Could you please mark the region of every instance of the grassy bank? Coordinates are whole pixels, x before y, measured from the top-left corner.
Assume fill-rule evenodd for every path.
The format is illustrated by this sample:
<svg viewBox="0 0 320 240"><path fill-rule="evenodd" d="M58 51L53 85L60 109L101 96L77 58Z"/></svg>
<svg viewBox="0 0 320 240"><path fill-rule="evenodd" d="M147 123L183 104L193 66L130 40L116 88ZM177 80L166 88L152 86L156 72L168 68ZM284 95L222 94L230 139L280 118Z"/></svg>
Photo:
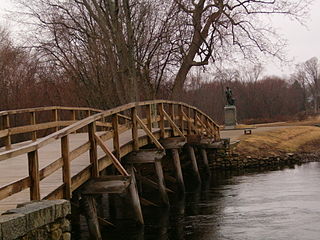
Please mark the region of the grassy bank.
<svg viewBox="0 0 320 240"><path fill-rule="evenodd" d="M308 126L298 126L296 127L284 128L271 131L258 133L251 135L245 135L240 138L240 142L235 150L235 152L241 155L256 157L265 157L282 155L288 153L315 153L320 152L320 127Z"/></svg>

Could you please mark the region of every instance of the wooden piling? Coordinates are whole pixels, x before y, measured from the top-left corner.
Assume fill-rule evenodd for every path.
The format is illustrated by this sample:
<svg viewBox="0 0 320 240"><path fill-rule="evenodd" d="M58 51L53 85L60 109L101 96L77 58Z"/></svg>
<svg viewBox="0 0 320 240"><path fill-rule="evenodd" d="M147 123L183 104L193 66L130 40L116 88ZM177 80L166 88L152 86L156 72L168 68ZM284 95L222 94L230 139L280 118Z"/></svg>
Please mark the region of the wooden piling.
<svg viewBox="0 0 320 240"><path fill-rule="evenodd" d="M99 224L97 212L96 203L93 195L82 195L83 204L83 208L86 218L89 231L91 238L95 239L96 240L102 240Z"/></svg>
<svg viewBox="0 0 320 240"><path fill-rule="evenodd" d="M203 164L204 162L205 171L207 175L210 175L210 169L209 165L208 160L206 149L202 148L200 150L202 156Z"/></svg>
<svg viewBox="0 0 320 240"><path fill-rule="evenodd" d="M179 151L178 149L171 149L173 160L174 165L177 179L178 188L180 192L184 192L185 190L185 188L183 176L181 166L180 160Z"/></svg>
<svg viewBox="0 0 320 240"><path fill-rule="evenodd" d="M160 195L162 202L164 206L170 206L169 201L164 181L164 176L162 167L161 160L156 160L154 164L155 164L155 168L158 180L158 183Z"/></svg>
<svg viewBox="0 0 320 240"><path fill-rule="evenodd" d="M133 167L131 166L128 167L128 172L131 176L131 183L129 187L129 191L131 198L133 209L136 218L137 224L142 225L144 224L144 221L141 208L139 196L137 188L135 176Z"/></svg>
<svg viewBox="0 0 320 240"><path fill-rule="evenodd" d="M187 147L189 155L192 165L192 169L196 179L198 183L201 183L201 179L198 167L196 158L195 154L194 149L191 145L188 145Z"/></svg>

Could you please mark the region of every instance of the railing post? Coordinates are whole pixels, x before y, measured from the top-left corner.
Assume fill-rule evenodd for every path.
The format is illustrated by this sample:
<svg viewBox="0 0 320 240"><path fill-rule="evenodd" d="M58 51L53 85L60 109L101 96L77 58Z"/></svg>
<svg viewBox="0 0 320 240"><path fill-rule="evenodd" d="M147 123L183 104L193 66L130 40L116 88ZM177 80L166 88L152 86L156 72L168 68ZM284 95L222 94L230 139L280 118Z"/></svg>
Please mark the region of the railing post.
<svg viewBox="0 0 320 240"><path fill-rule="evenodd" d="M197 112L194 108L194 133L197 134L198 130L198 125L197 116ZM201 133L202 135L202 132Z"/></svg>
<svg viewBox="0 0 320 240"><path fill-rule="evenodd" d="M35 125L36 123L36 114L35 112L31 112L30 115L30 123L31 125ZM36 130L31 133L32 134L31 137L32 141L36 141L37 137L37 133Z"/></svg>
<svg viewBox="0 0 320 240"><path fill-rule="evenodd" d="M92 177L98 177L99 175L98 161L97 154L97 146L95 138L96 126L95 122L93 122L88 125L88 130L90 146L90 155L91 171Z"/></svg>
<svg viewBox="0 0 320 240"><path fill-rule="evenodd" d="M2 124L3 124L2 128L4 129L8 129L9 130L10 126L10 121L9 114L5 115L3 115L2 120L3 120ZM12 149L11 148L11 139L10 130L9 132L8 130L8 134L5 138L5 146L6 150Z"/></svg>
<svg viewBox="0 0 320 240"><path fill-rule="evenodd" d="M39 167L38 152L36 149L35 151L29 152L28 155L28 162L29 176L31 181L30 192L30 200L40 200L40 184Z"/></svg>
<svg viewBox="0 0 320 240"><path fill-rule="evenodd" d="M170 104L170 116L173 122L175 123L175 108L174 110L175 105L174 104ZM173 136L175 136L175 131L173 128Z"/></svg>
<svg viewBox="0 0 320 240"><path fill-rule="evenodd" d="M191 120L191 110L188 106L187 118L188 116L188 133L189 135L192 134L192 130L191 123L192 125Z"/></svg>
<svg viewBox="0 0 320 240"><path fill-rule="evenodd" d="M179 105L179 123L181 130L181 131L184 135L184 127L183 112L183 105Z"/></svg>
<svg viewBox="0 0 320 240"><path fill-rule="evenodd" d="M71 120L76 121L76 110L71 110L72 118Z"/></svg>
<svg viewBox="0 0 320 240"><path fill-rule="evenodd" d="M71 184L71 169L70 165L69 148L69 135L67 135L61 138L61 148L63 163L63 173L64 191L64 198L68 200L70 200L72 195Z"/></svg>
<svg viewBox="0 0 320 240"><path fill-rule="evenodd" d="M132 132L133 146L133 150L136 151L139 149L138 136L138 128L136 114L137 116L137 111L136 107L133 107L131 111L132 123Z"/></svg>
<svg viewBox="0 0 320 240"><path fill-rule="evenodd" d="M202 123L204 123L204 119L202 113L199 118L200 119ZM200 130L201 128L201 133L204 133L205 128L204 127L201 123L201 127Z"/></svg>
<svg viewBox="0 0 320 240"><path fill-rule="evenodd" d="M114 114L112 118L113 134L113 144L115 152L115 155L118 160L120 160L121 156L120 148L119 133L119 128L118 115L116 114Z"/></svg>
<svg viewBox="0 0 320 240"><path fill-rule="evenodd" d="M159 124L160 130L160 137L163 138L165 137L165 133L164 118L163 109L164 111L163 107L163 103L159 103L158 106L160 118Z"/></svg>
<svg viewBox="0 0 320 240"><path fill-rule="evenodd" d="M58 109L54 109L53 111L52 109L53 116L53 120L51 121L56 122L56 124L58 124L59 118ZM57 125L55 128L55 131L58 131L59 129L59 128Z"/></svg>
<svg viewBox="0 0 320 240"><path fill-rule="evenodd" d="M147 125L148 129L152 132L152 112L151 105L147 105L146 113L147 121ZM149 144L153 142L151 140L149 137L148 140Z"/></svg>

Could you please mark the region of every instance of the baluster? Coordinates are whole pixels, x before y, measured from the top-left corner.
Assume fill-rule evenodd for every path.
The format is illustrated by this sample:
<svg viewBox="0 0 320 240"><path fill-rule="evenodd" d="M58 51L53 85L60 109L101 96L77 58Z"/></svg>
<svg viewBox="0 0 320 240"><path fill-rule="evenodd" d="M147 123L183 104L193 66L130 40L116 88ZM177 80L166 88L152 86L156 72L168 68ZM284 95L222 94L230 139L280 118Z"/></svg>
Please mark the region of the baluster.
<svg viewBox="0 0 320 240"><path fill-rule="evenodd" d="M191 120L191 110L188 106L187 110L188 110L187 114L188 120L188 133L189 135L192 134L192 127L191 123L192 125Z"/></svg>
<svg viewBox="0 0 320 240"><path fill-rule="evenodd" d="M174 110L175 106L176 105L172 104L170 106L170 116L173 122L175 123L175 108ZM176 132L173 128L173 136L177 135L176 134Z"/></svg>
<svg viewBox="0 0 320 240"><path fill-rule="evenodd" d="M35 112L31 112L30 115L30 124L32 125L36 125L36 114ZM36 141L37 137L37 132L36 130L31 132L31 137L32 141Z"/></svg>
<svg viewBox="0 0 320 240"><path fill-rule="evenodd" d="M152 112L151 105L147 105L146 113L147 121L147 125L148 129L152 132ZM148 143L151 144L152 142L150 138L148 138Z"/></svg>
<svg viewBox="0 0 320 240"><path fill-rule="evenodd" d="M52 111L53 115L53 120L52 121L56 123L56 127L54 128L56 132L57 131L59 130L58 124L59 118L59 114L58 109L55 109Z"/></svg>
<svg viewBox="0 0 320 240"><path fill-rule="evenodd" d="M163 103L159 103L158 106L160 118L159 124L160 130L160 137L163 138L165 137L165 131L164 120L164 116L163 111L164 111L163 107Z"/></svg>
<svg viewBox="0 0 320 240"><path fill-rule="evenodd" d="M133 146L133 150L136 151L139 149L138 136L138 129L136 116L137 114L137 110L135 106L134 109L133 107L131 111L132 123L132 132Z"/></svg>
<svg viewBox="0 0 320 240"><path fill-rule="evenodd" d="M121 156L120 148L119 133L119 128L118 115L116 114L114 114L112 118L113 134L113 144L115 152L115 155L118 160L120 160Z"/></svg>
<svg viewBox="0 0 320 240"><path fill-rule="evenodd" d="M197 112L194 108L194 133L197 134L198 130L198 125L197 116Z"/></svg>
<svg viewBox="0 0 320 240"><path fill-rule="evenodd" d="M90 155L91 171L92 177L98 177L99 175L99 170L97 154L97 146L95 136L96 130L96 126L95 122L93 122L88 125L88 130L90 146Z"/></svg>
<svg viewBox="0 0 320 240"><path fill-rule="evenodd" d="M8 134L5 138L5 146L6 150L12 149L11 148L11 137L9 129L10 129L10 121L9 114L5 115L3 115L2 120L3 120L2 124L3 124L2 128L5 130L6 129L8 129Z"/></svg>
<svg viewBox="0 0 320 240"><path fill-rule="evenodd" d="M72 193L71 186L71 172L70 159L69 154L70 156L69 149L69 135L67 135L61 138L61 148L63 163L63 169L62 167L63 173L64 191L64 198L70 201Z"/></svg>
<svg viewBox="0 0 320 240"><path fill-rule="evenodd" d="M180 125L179 123L181 130L181 131L184 135L184 127L183 112L183 105L179 105L179 119Z"/></svg>
<svg viewBox="0 0 320 240"><path fill-rule="evenodd" d="M30 190L30 200L40 200L40 184L39 167L38 152L36 149L35 151L29 152L28 155L28 162L29 176L31 181Z"/></svg>

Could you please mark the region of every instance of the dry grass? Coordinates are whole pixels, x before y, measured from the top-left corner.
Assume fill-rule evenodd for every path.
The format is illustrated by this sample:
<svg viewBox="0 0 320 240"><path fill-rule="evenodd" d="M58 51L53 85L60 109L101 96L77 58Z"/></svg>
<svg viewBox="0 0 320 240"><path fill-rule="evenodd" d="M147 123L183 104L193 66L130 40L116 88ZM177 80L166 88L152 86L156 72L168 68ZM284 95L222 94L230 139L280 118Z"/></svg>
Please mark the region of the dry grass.
<svg viewBox="0 0 320 240"><path fill-rule="evenodd" d="M241 137L240 142L236 149L236 152L242 155L248 155L256 157L264 157L276 155L280 155L285 153L308 152L313 152L320 151L320 128L311 126L298 126L296 127L286 128L265 132L263 132L251 135L246 135Z"/></svg>

